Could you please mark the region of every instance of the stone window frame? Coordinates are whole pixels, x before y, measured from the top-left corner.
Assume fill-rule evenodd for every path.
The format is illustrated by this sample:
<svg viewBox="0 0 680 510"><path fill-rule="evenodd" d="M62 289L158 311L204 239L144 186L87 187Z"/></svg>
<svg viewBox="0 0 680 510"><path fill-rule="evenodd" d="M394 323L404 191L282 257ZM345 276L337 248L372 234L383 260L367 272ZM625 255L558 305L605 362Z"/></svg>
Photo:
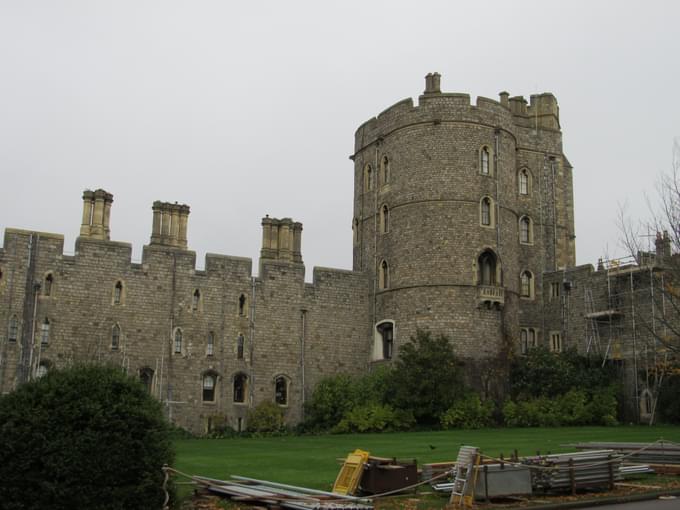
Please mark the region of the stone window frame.
<svg viewBox="0 0 680 510"><path fill-rule="evenodd" d="M245 335L240 331L237 335L235 349L236 347L236 360L245 360Z"/></svg>
<svg viewBox="0 0 680 510"><path fill-rule="evenodd" d="M290 394L291 378L286 375L281 373L276 375L273 379L274 393L274 402L280 407L285 408L289 407L290 403ZM283 383L283 393L280 392L280 383ZM280 398L282 394L283 398Z"/></svg>
<svg viewBox="0 0 680 510"><path fill-rule="evenodd" d="M646 417L650 417L654 409L654 397L652 393L649 388L644 388L640 394L639 406L640 410L640 415Z"/></svg>
<svg viewBox="0 0 680 510"><path fill-rule="evenodd" d="M55 291L55 279L53 271L49 271L44 274L43 280L42 297L54 297Z"/></svg>
<svg viewBox="0 0 680 510"><path fill-rule="evenodd" d="M379 264L379 273L378 284L380 290L386 290L390 288L390 266L386 259L382 259Z"/></svg>
<svg viewBox="0 0 680 510"><path fill-rule="evenodd" d="M215 405L218 401L218 393L219 389L218 385L219 379L219 375L214 369L208 369L201 374L201 403ZM206 396L210 396L210 398L206 398Z"/></svg>
<svg viewBox="0 0 680 510"><path fill-rule="evenodd" d="M119 351L121 346L122 330L119 323L117 322L112 325L111 331L111 340L110 347L111 351Z"/></svg>
<svg viewBox="0 0 680 510"><path fill-rule="evenodd" d="M214 331L210 330L208 333L206 340L206 356L209 357L213 357L215 352L215 335Z"/></svg>
<svg viewBox="0 0 680 510"><path fill-rule="evenodd" d="M479 202L479 225L484 228L488 228L490 229L495 228L496 224L496 220L495 203L494 199L488 195L484 195Z"/></svg>
<svg viewBox="0 0 680 510"><path fill-rule="evenodd" d="M380 187L383 188L389 185L390 181L391 164L389 159L387 155L383 155L380 164L380 170L379 175Z"/></svg>
<svg viewBox="0 0 680 510"><path fill-rule="evenodd" d="M396 335L396 325L394 320L390 319L384 319L375 324L374 331L374 348L373 357L375 361L384 360L389 360L394 358L394 347ZM390 336L386 338L386 331L390 331Z"/></svg>
<svg viewBox="0 0 680 510"><path fill-rule="evenodd" d="M371 163L366 163L363 168L363 192L369 192L373 190L373 185L374 173Z"/></svg>
<svg viewBox="0 0 680 510"><path fill-rule="evenodd" d="M202 311L203 298L203 294L199 288L195 288L191 295L191 311L199 313Z"/></svg>
<svg viewBox="0 0 680 510"><path fill-rule="evenodd" d="M359 242L359 232L360 234L359 225L359 218L355 217L352 224L353 236L353 242L356 246Z"/></svg>
<svg viewBox="0 0 680 510"><path fill-rule="evenodd" d="M241 292L237 301L237 313L238 317L246 318L248 317L249 303L248 296L246 292Z"/></svg>
<svg viewBox="0 0 680 510"><path fill-rule="evenodd" d="M9 343L16 343L18 339L19 335L19 327L20 325L18 317L15 313L10 318L8 322L8 334L7 338Z"/></svg>
<svg viewBox="0 0 680 510"><path fill-rule="evenodd" d="M494 155L493 150L491 145L487 144L484 144L478 148L478 157L479 175L486 177L495 177L494 159Z"/></svg>
<svg viewBox="0 0 680 510"><path fill-rule="evenodd" d="M153 394L153 386L155 374L154 370L151 367L146 366L139 368L139 379L149 394ZM148 384L146 383L148 379Z"/></svg>
<svg viewBox="0 0 680 510"><path fill-rule="evenodd" d="M235 405L247 405L247 401L249 380L248 376L245 372L239 371L234 374L232 378L232 403ZM240 388L236 385L240 380Z"/></svg>
<svg viewBox="0 0 680 510"><path fill-rule="evenodd" d="M523 245L533 245L534 241L533 222L532 218L528 215L521 215L518 221L518 235L519 243Z"/></svg>
<svg viewBox="0 0 680 510"><path fill-rule="evenodd" d="M537 329L532 327L522 327L520 330L520 353L524 355L528 354L529 350L537 347Z"/></svg>
<svg viewBox="0 0 680 510"><path fill-rule="evenodd" d="M40 324L40 341L41 345L48 345L50 341L51 320L46 316Z"/></svg>
<svg viewBox="0 0 680 510"><path fill-rule="evenodd" d="M521 167L517 173L517 191L520 196L531 196L533 189L533 177L531 171L526 167Z"/></svg>
<svg viewBox="0 0 680 510"><path fill-rule="evenodd" d="M496 252L490 247L486 247L478 253L478 254L473 265L474 269L474 276L473 280L475 285L482 286L502 286L503 282L502 263L500 258ZM485 255L491 256L492 260L488 271L484 271L485 264Z"/></svg>
<svg viewBox="0 0 680 510"><path fill-rule="evenodd" d="M183 355L185 347L184 338L184 333L182 327L175 327L173 331L172 338L171 337L172 345L172 351L173 355Z"/></svg>
<svg viewBox="0 0 680 510"><path fill-rule="evenodd" d="M118 279L115 283L112 290L112 305L116 306L125 304L126 285L122 279Z"/></svg>
<svg viewBox="0 0 680 510"><path fill-rule="evenodd" d="M48 374L48 372L54 367L51 361L43 358L39 362L35 370L35 378L38 379L43 377Z"/></svg>
<svg viewBox="0 0 680 510"><path fill-rule="evenodd" d="M525 268L524 270L520 272L519 278L520 292L520 298L527 300L533 300L535 296L534 288L535 286L535 280L533 272Z"/></svg>
<svg viewBox="0 0 680 510"><path fill-rule="evenodd" d="M550 351L554 353L559 353L563 352L564 348L562 343L561 332L559 331L550 331L549 338L550 342L549 347Z"/></svg>
<svg viewBox="0 0 680 510"><path fill-rule="evenodd" d="M389 233L390 210L387 204L383 203L380 208L380 233L385 234Z"/></svg>
<svg viewBox="0 0 680 510"><path fill-rule="evenodd" d="M549 289L549 300L552 301L559 300L559 299L561 295L561 288L560 290L561 285L560 282L550 282Z"/></svg>

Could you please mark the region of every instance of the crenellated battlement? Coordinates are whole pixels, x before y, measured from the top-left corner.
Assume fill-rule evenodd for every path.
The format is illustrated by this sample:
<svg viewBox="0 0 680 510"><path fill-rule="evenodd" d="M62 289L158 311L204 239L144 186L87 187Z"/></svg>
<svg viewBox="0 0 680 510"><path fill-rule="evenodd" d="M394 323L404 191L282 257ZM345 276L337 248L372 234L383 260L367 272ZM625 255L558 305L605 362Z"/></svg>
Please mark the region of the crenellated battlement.
<svg viewBox="0 0 680 510"><path fill-rule="evenodd" d="M479 95L473 105L469 94L440 92L440 76L437 72L426 75L426 87L417 104L410 98L404 99L385 109L378 115L361 124L355 133L355 153L385 136L400 129L413 125L430 123L437 124L444 122L459 122L476 123L513 132L519 128L528 128L555 131L560 131L559 116L559 108L555 97L552 93L532 94L529 104L523 96L511 96L506 90L499 93L499 101Z"/></svg>

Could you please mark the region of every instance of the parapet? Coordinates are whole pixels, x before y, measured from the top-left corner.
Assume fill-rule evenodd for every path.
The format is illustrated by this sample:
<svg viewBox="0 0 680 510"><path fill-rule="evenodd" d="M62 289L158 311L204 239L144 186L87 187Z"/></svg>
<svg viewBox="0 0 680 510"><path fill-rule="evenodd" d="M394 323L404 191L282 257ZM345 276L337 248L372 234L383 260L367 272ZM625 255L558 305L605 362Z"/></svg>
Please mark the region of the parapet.
<svg viewBox="0 0 680 510"><path fill-rule="evenodd" d="M275 260L302 264L301 245L302 223L295 222L290 218L271 218L267 215L262 221L263 232L262 243L262 247L260 257L261 261L266 260Z"/></svg>
<svg viewBox="0 0 680 510"><path fill-rule="evenodd" d="M441 92L441 74L429 72L425 78L425 89L418 99L418 104L414 105L412 99L403 99L362 124L355 133L355 155L364 148L377 142L398 129L411 125L432 123L436 125L448 121L458 121L493 126L511 131L518 127L559 131L559 108L555 97L552 93L533 94L530 99L530 104L521 96L510 97L509 93L504 91L499 93L499 101L479 96L473 105L469 94Z"/></svg>
<svg viewBox="0 0 680 510"><path fill-rule="evenodd" d="M153 216L152 233L150 243L152 245L157 245L174 247L182 249L187 249L187 239L188 217L190 210L189 205L183 204L155 201L152 206Z"/></svg>
<svg viewBox="0 0 680 510"><path fill-rule="evenodd" d="M86 190L83 193L83 214L80 232L80 236L93 239L106 240L110 240L110 217L111 207L113 200L113 195L102 189L97 189L96 191Z"/></svg>

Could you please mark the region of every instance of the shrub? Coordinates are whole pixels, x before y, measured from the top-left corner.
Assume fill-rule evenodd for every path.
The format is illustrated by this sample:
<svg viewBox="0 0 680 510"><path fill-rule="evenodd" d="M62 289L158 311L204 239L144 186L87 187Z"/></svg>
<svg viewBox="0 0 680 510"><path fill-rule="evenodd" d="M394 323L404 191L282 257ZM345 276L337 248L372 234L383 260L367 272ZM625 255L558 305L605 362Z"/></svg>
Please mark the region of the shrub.
<svg viewBox="0 0 680 510"><path fill-rule="evenodd" d="M118 368L95 366L77 366L69 369L52 371L40 379L22 385L13 392L0 398L0 506L6 510L21 509L137 509L160 508L164 499L162 465L171 463L173 457L168 427L163 417L160 403L148 394L140 383L124 374Z"/></svg>
<svg viewBox="0 0 680 510"><path fill-rule="evenodd" d="M456 401L453 406L440 416L440 424L443 429L461 428L462 429L476 429L490 426L493 422L492 417L494 409L494 404L490 401L481 401L478 395L474 393L471 393L466 396Z"/></svg>
<svg viewBox="0 0 680 510"><path fill-rule="evenodd" d="M443 335L433 337L429 331L420 330L408 342L401 346L391 379L392 393L387 401L395 408L411 410L419 425L436 425L439 421L439 417L453 405L457 395L463 393L464 387L460 373L459 366L449 339Z"/></svg>
<svg viewBox="0 0 680 510"><path fill-rule="evenodd" d="M398 411L387 405L373 403L369 403L364 405L359 405L348 411L338 425L334 427L333 432L338 433L367 432L378 432L390 430L405 430L410 428L414 425L415 421L412 415L408 412Z"/></svg>
<svg viewBox="0 0 680 510"><path fill-rule="evenodd" d="M283 410L276 403L269 401L263 401L254 408L249 410L247 416L247 426L249 431L256 432L261 432L268 433L281 431L285 429Z"/></svg>
<svg viewBox="0 0 680 510"><path fill-rule="evenodd" d="M323 378L314 389L311 397L305 404L305 420L304 429L309 430L330 430L340 422L347 411L351 410L359 401L356 389L356 385L351 377L345 374L341 374Z"/></svg>

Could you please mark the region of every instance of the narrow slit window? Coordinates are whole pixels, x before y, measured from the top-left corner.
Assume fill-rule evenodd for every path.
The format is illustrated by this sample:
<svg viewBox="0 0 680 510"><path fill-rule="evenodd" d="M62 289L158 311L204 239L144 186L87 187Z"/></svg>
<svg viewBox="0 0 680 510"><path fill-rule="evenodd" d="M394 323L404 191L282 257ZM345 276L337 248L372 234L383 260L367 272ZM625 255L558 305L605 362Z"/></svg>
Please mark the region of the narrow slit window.
<svg viewBox="0 0 680 510"><path fill-rule="evenodd" d="M13 315L9 321L8 334L8 342L16 342L18 337L18 320L16 316L17 315Z"/></svg>
<svg viewBox="0 0 680 510"><path fill-rule="evenodd" d="M213 332L209 332L208 335L207 339L206 354L208 356L213 356L214 354L214 343L215 337Z"/></svg>
<svg viewBox="0 0 680 510"><path fill-rule="evenodd" d="M484 175L490 175L490 168L489 164L490 160L490 155L488 147L482 147L480 156L481 162L481 173Z"/></svg>
<svg viewBox="0 0 680 510"><path fill-rule="evenodd" d="M286 378L282 376L278 376L275 381L275 400L276 404L283 406L288 405L288 382Z"/></svg>
<svg viewBox="0 0 680 510"><path fill-rule="evenodd" d="M199 289L196 289L193 294L192 299L192 310L196 312L199 308L200 300L201 296L200 291Z"/></svg>
<svg viewBox="0 0 680 510"><path fill-rule="evenodd" d="M247 382L247 375L240 373L234 377L233 390L233 401L236 403L244 403L245 401Z"/></svg>
<svg viewBox="0 0 680 510"><path fill-rule="evenodd" d="M182 347L183 335L181 329L178 328L175 332L174 337L174 352L177 353L181 353L182 351Z"/></svg>
<svg viewBox="0 0 680 510"><path fill-rule="evenodd" d="M202 387L202 398L203 402L215 402L215 396L216 378L214 374L210 373L203 376Z"/></svg>
<svg viewBox="0 0 680 510"><path fill-rule="evenodd" d="M491 226L491 201L488 197L484 197L481 202L481 224L485 226Z"/></svg>
<svg viewBox="0 0 680 510"><path fill-rule="evenodd" d="M119 349L120 343L121 330L117 324L112 327L111 343L111 350L115 351Z"/></svg>
<svg viewBox="0 0 680 510"><path fill-rule="evenodd" d="M121 304L122 300L122 296L123 286L121 281L118 281L115 286L114 289L114 304L116 305Z"/></svg>
<svg viewBox="0 0 680 510"><path fill-rule="evenodd" d="M50 335L50 322L48 318L45 318L42 324L41 325L41 334L40 336L42 345L43 344L47 344L49 343Z"/></svg>
<svg viewBox="0 0 680 510"><path fill-rule="evenodd" d="M53 280L53 274L49 274L45 277L44 284L44 295L47 296L52 296L54 278Z"/></svg>
<svg viewBox="0 0 680 510"><path fill-rule="evenodd" d="M245 339L243 335L239 333L237 340L237 359L242 360L244 359L244 349Z"/></svg>
<svg viewBox="0 0 680 510"><path fill-rule="evenodd" d="M245 314L246 298L244 294L241 294L239 298L239 316L243 317Z"/></svg>

